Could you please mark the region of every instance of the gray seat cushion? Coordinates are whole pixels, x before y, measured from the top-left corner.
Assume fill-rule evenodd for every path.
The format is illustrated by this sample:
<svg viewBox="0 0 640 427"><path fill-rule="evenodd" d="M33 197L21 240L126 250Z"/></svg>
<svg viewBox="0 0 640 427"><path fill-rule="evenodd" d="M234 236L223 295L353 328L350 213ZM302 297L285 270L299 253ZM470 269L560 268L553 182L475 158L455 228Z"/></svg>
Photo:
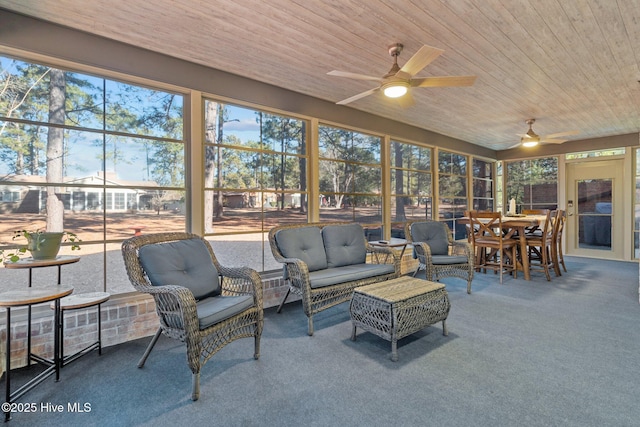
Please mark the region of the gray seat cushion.
<svg viewBox="0 0 640 427"><path fill-rule="evenodd" d="M461 264L467 264L469 261L466 256L458 255L449 256L447 255L436 255L432 257L432 265L440 265Z"/></svg>
<svg viewBox="0 0 640 427"><path fill-rule="evenodd" d="M327 261L321 233L318 227L313 226L309 227L304 227L279 230L275 235L275 239L278 247L282 255L286 258L294 258L299 259L306 263L310 272L327 268Z"/></svg>
<svg viewBox="0 0 640 427"><path fill-rule="evenodd" d="M424 222L418 222L411 224L410 232L412 241L415 242L423 242L428 244L432 255L448 255L448 249L449 245L448 236L446 229L447 225L437 221L428 221Z"/></svg>
<svg viewBox="0 0 640 427"><path fill-rule="evenodd" d="M322 228L322 236L326 253L327 267L332 268L339 267L347 265L362 264L366 262L366 250L364 234L364 230L360 224L352 223L354 224L328 225Z"/></svg>
<svg viewBox="0 0 640 427"><path fill-rule="evenodd" d="M200 330L220 322L244 311L253 306L253 296L249 295L242 295L240 296L218 296L199 301L196 306L199 323Z"/></svg>
<svg viewBox="0 0 640 427"><path fill-rule="evenodd" d="M395 269L393 264L359 264L326 269L317 271L309 274L311 288L319 288L378 276L388 274L394 273Z"/></svg>
<svg viewBox="0 0 640 427"><path fill-rule="evenodd" d="M171 242L146 245L140 248L139 253L140 262L152 285L156 286L175 285L182 286L190 289L196 300L202 299L220 294L220 288L219 275L212 261L209 251L201 239L195 238L194 239L182 240Z"/></svg>

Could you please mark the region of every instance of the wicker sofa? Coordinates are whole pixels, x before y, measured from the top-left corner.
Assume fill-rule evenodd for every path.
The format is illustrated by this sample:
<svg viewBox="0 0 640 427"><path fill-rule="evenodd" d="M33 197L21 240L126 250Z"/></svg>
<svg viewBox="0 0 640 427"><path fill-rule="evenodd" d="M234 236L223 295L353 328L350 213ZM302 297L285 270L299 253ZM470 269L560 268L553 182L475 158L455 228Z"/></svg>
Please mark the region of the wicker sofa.
<svg viewBox="0 0 640 427"><path fill-rule="evenodd" d="M400 259L391 248L370 246L366 240L362 226L356 223L342 222L280 225L269 231L269 242L275 259L284 264L283 275L289 283L289 288L278 309L278 313L291 292L301 297L303 309L308 319L308 334L313 335L313 315L319 312L349 300L355 287L361 286L398 277L400 273Z"/></svg>

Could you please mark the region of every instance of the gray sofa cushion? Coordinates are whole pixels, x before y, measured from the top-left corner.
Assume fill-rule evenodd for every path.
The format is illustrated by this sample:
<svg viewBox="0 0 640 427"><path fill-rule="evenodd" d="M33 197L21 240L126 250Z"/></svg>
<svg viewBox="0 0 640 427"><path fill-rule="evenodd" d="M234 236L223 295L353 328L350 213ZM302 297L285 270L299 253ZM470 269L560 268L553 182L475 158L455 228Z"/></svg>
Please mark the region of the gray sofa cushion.
<svg viewBox="0 0 640 427"><path fill-rule="evenodd" d="M311 288L317 288L354 281L378 276L386 274L391 274L395 272L394 264L358 264L320 270L309 274Z"/></svg>
<svg viewBox="0 0 640 427"><path fill-rule="evenodd" d="M296 258L301 260L307 264L309 271L314 271L327 268L327 260L320 230L317 226L296 228L278 230L275 236L276 242L280 251L285 258Z"/></svg>
<svg viewBox="0 0 640 427"><path fill-rule="evenodd" d="M418 222L411 224L411 238L413 242L423 242L428 244L432 255L448 255L448 247L449 245L448 236L445 228L446 224L436 221L428 221L426 222Z"/></svg>
<svg viewBox="0 0 640 427"><path fill-rule="evenodd" d="M220 294L220 288L219 275L213 263L207 247L201 239L195 238L193 239L146 245L139 249L139 259L152 285L156 286L175 285L182 286L190 289L196 300Z"/></svg>
<svg viewBox="0 0 640 427"><path fill-rule="evenodd" d="M328 225L322 228L322 235L326 254L327 264L329 268L339 267L347 265L362 264L366 262L366 249L364 235L364 230L360 224L352 223L354 224Z"/></svg>
<svg viewBox="0 0 640 427"><path fill-rule="evenodd" d="M213 298L208 298L202 301L198 302L196 306L200 330L240 313L249 308L253 305L253 296L249 295L242 295L240 296L220 296Z"/></svg>

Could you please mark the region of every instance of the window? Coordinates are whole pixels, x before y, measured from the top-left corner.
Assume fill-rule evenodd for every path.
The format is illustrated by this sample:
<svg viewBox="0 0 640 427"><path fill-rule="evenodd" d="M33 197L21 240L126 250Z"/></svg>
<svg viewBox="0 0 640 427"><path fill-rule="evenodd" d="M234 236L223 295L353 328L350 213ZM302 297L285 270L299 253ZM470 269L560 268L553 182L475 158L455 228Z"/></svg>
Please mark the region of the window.
<svg viewBox="0 0 640 427"><path fill-rule="evenodd" d="M185 216L170 209L171 205L184 205L185 199L183 116L183 95L4 57L0 57L0 120L0 193L11 192L11 205L0 210L0 248L12 249L21 242L12 240L14 230L46 229L47 221L82 238L80 265L86 265L86 274L67 274L67 282L75 287L76 292L105 290L113 294L133 291L123 268L109 268L109 281L105 281L107 265L121 265L120 241L133 235L132 226L144 224L147 231L185 231ZM15 280L10 278L6 281L22 288L24 279L18 270L7 270L5 276L16 275ZM62 248L61 253L70 253L68 246ZM146 196L149 203L139 203Z"/></svg>
<svg viewBox="0 0 640 427"><path fill-rule="evenodd" d="M319 165L320 221L352 221L360 223L367 229L367 237L372 241L380 238L379 230L382 222L381 165L380 151L381 138L343 129L323 125L319 126Z"/></svg>
<svg viewBox="0 0 640 427"><path fill-rule="evenodd" d="M221 263L230 266L248 266L258 271L268 271L282 268L273 258L266 235L273 226L284 223L307 222L307 123L301 120L210 100L205 100L205 131L206 139L204 165L205 175L204 213L206 233Z"/></svg>
<svg viewBox="0 0 640 427"><path fill-rule="evenodd" d="M465 210L468 210L467 193L467 164L468 160L466 156L441 150L438 154L439 190L439 199L438 203L439 215L439 220L445 221L453 231L455 240L466 238L466 228L464 224L459 224L456 219L464 216Z"/></svg>
<svg viewBox="0 0 640 427"><path fill-rule="evenodd" d="M557 209L558 175L558 163L557 158L553 157L545 158L533 159L511 162L506 162L506 197L508 201L515 197L516 203L516 211L520 212L524 209Z"/></svg>
<svg viewBox="0 0 640 427"><path fill-rule="evenodd" d="M404 237L404 226L406 221L432 219L432 185L431 162L431 149L397 141L391 141L391 157L390 161L391 169L390 177L391 183L391 217L392 237Z"/></svg>
<svg viewBox="0 0 640 427"><path fill-rule="evenodd" d="M472 178L473 186L473 210L483 210L494 211L493 185L493 164L494 163L477 159L473 159L473 174Z"/></svg>
<svg viewBox="0 0 640 427"><path fill-rule="evenodd" d="M503 211L503 205L504 195L503 186L504 182L503 180L504 162L500 161L496 163L496 177L495 181L496 187L496 193L495 202L496 204L495 211Z"/></svg>
<svg viewBox="0 0 640 427"><path fill-rule="evenodd" d="M603 150L598 150L585 152L569 153L565 154L565 160L574 160L592 158L600 157L617 156L621 156L625 155L625 149L623 146L622 148L618 148Z"/></svg>
<svg viewBox="0 0 640 427"><path fill-rule="evenodd" d="M634 255L636 259L640 258L640 149L635 149L635 212L634 219L635 217L634 226Z"/></svg>

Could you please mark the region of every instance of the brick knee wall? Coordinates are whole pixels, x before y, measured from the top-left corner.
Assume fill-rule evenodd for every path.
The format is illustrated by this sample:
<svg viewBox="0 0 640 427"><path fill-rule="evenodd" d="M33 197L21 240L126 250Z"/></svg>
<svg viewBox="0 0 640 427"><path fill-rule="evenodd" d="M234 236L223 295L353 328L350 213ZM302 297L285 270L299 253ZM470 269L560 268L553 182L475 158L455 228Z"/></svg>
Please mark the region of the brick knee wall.
<svg viewBox="0 0 640 427"><path fill-rule="evenodd" d="M112 298L101 305L102 339L102 346L105 347L152 335L157 331L158 323L154 301L147 295L130 294ZM65 310L64 315L64 349L65 355L73 354L98 340L97 323L97 306L74 310ZM53 311L47 306L32 306L31 339L32 353L48 358L52 358L54 345L53 320ZM11 369L27 366L27 308L11 310ZM1 354L3 373L6 347L6 322L3 323L0 333L2 343Z"/></svg>
<svg viewBox="0 0 640 427"><path fill-rule="evenodd" d="M157 331L158 321L154 301L150 295L133 293L115 296L101 305L102 339L102 346L106 347L145 337L150 337ZM97 307L64 311L64 351L66 355L74 353L97 341ZM53 353L53 311L47 306L33 306L31 326L32 352L46 358L51 358ZM12 309L11 342L11 369L26 366L27 340L27 308ZM263 279L263 298L264 308L279 306L289 287L281 277ZM6 321L4 321L0 330L0 372L4 372L6 341ZM412 273L417 266L417 261L405 253L402 262L402 274ZM287 303L301 299L296 294L290 294ZM6 315L1 312L0 317Z"/></svg>

